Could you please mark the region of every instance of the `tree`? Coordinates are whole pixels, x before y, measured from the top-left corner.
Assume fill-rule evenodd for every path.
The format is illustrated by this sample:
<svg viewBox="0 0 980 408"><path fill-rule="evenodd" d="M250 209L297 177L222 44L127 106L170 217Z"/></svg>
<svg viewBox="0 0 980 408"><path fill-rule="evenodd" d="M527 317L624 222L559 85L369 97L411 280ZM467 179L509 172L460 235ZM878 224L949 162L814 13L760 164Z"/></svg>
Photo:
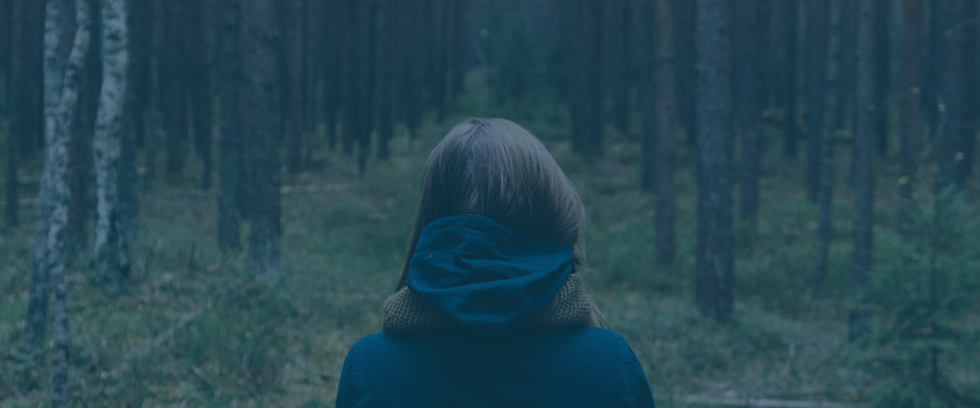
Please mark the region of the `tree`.
<svg viewBox="0 0 980 408"><path fill-rule="evenodd" d="M189 0L162 1L160 53L159 60L162 124L166 137L166 163L167 177L174 178L182 171L186 161L186 145L188 137L187 98L186 82L182 80L188 64L188 58L183 47L183 31L186 24L186 4Z"/></svg>
<svg viewBox="0 0 980 408"><path fill-rule="evenodd" d="M685 130L689 147L695 147L697 138L696 121L697 116L696 111L697 106L695 96L696 92L697 76L696 64L697 58L695 42L696 19L698 2L690 0L672 0L675 60L676 97L678 121Z"/></svg>
<svg viewBox="0 0 980 408"><path fill-rule="evenodd" d="M735 60L736 93L738 102L737 112L741 141L739 212L740 220L755 226L759 205L759 142L758 121L760 116L761 96L759 92L763 82L759 74L764 68L759 46L764 34L761 28L760 19L762 12L760 0L740 0L735 3L735 13L738 23L734 27L735 49L738 56Z"/></svg>
<svg viewBox="0 0 980 408"><path fill-rule="evenodd" d="M819 179L817 199L819 205L818 226L816 245L815 264L812 276L814 297L819 297L822 293L826 276L827 260L831 235L831 212L833 180L833 134L836 127L836 107L839 102L839 71L841 43L841 28L842 0L831 0L829 4L829 28L826 57L822 109L822 119L819 130L820 139L816 142L819 147Z"/></svg>
<svg viewBox="0 0 980 408"><path fill-rule="evenodd" d="M239 124L243 119L239 114L243 108L240 103L241 98L240 89L244 86L240 45L240 5L238 0L220 0L217 6L219 12L218 43L218 63L217 90L220 102L219 181L218 223L218 244L223 249L239 249L241 244L242 194L243 165L242 160L242 130Z"/></svg>
<svg viewBox="0 0 980 408"><path fill-rule="evenodd" d="M968 174L965 157L967 136L972 138L972 130L967 127L964 119L976 113L964 111L965 93L970 91L965 90L967 73L965 69L964 55L967 32L964 28L969 25L969 17L967 13L966 0L938 0L936 9L940 16L944 41L941 44L943 60L941 96L940 108L944 126L935 137L938 141L938 159L943 187L953 185L962 189Z"/></svg>
<svg viewBox="0 0 980 408"><path fill-rule="evenodd" d="M392 64L392 59L394 52L392 44L394 39L392 29L394 25L395 15L393 11L395 7L392 0L377 0L377 25L376 29L377 41L377 47L375 59L376 63L376 86L378 98L376 110L377 114L377 157L386 161L389 156L389 140L393 137L392 87L394 72Z"/></svg>
<svg viewBox="0 0 980 408"><path fill-rule="evenodd" d="M911 236L914 224L911 213L913 209L912 195L914 188L918 183L918 172L923 147L924 129L922 110L923 71L922 50L922 40L924 29L923 0L903 0L903 8L900 87L901 137L899 204L897 217L900 231L907 239Z"/></svg>
<svg viewBox="0 0 980 408"><path fill-rule="evenodd" d="M790 159L796 159L798 152L799 129L797 125L797 63L797 28L798 1L772 1L772 26L771 42L773 50L772 57L772 68L775 106L782 112L780 125L783 138L783 157Z"/></svg>
<svg viewBox="0 0 980 408"><path fill-rule="evenodd" d="M601 85L601 3L587 0L576 0L570 7L570 25L572 34L568 35L569 91L572 118L572 145L574 150L588 159L602 154Z"/></svg>
<svg viewBox="0 0 980 408"><path fill-rule="evenodd" d="M860 0L857 42L856 106L855 118L856 122L854 139L853 158L854 165L853 260L851 274L851 296L854 303L848 313L848 338L854 341L866 331L861 306L864 290L872 264L873 243L872 239L874 192L873 153L875 149L877 99L876 84L876 65L882 61L877 54L885 50L876 47L875 34L879 20L875 16L875 0Z"/></svg>
<svg viewBox="0 0 980 408"><path fill-rule="evenodd" d="M888 138L888 104L887 100L889 85L891 81L891 74L889 52L889 23L891 12L891 4L896 3L889 0L875 0L874 6L874 44L877 59L874 64L874 90L874 128L876 151L879 155L887 156L889 147Z"/></svg>
<svg viewBox="0 0 980 408"><path fill-rule="evenodd" d="M280 218L281 210L278 147L281 131L280 81L281 69L278 50L280 50L281 32L278 2L274 0L247 0L241 4L245 28L241 48L245 86L242 93L241 132L244 143L245 160L250 166L245 183L253 190L247 194L251 202L248 213L251 223L248 252L250 268L259 279L271 284L278 281L281 276L281 231Z"/></svg>
<svg viewBox="0 0 980 408"><path fill-rule="evenodd" d="M190 120L193 131L193 142L195 151L201 162L201 190L210 190L212 167L212 100L211 65L208 57L209 35L211 24L206 17L209 13L211 0L179 0L185 3L183 10L184 22L180 36L182 40L181 51L185 60L180 68L180 79L186 92L185 109L191 113ZM183 122L185 129L188 123Z"/></svg>
<svg viewBox="0 0 980 408"><path fill-rule="evenodd" d="M306 84L304 80L305 72L304 56L306 51L304 45L305 41L305 24L306 0L290 0L284 3L285 10L284 39L286 63L284 113L285 111L285 133L288 149L287 169L292 173L298 172L302 166L303 124L305 110L304 99Z"/></svg>
<svg viewBox="0 0 980 408"><path fill-rule="evenodd" d="M822 145L820 144L824 115L824 102L826 98L826 76L828 41L828 1L811 1L806 3L807 25L806 54L806 103L808 140L807 147L806 183L808 194L811 200L817 200L819 188Z"/></svg>
<svg viewBox="0 0 980 408"><path fill-rule="evenodd" d="M656 175L657 200L655 222L656 242L656 254L655 261L658 265L669 267L674 264L675 250L675 233L676 205L674 175L675 150L674 145L675 114L676 110L674 82L673 29L671 22L673 12L670 0L656 0L655 18L657 23L657 29L655 33L655 61L656 89L659 96L656 103L656 122L658 127L656 143L657 162Z"/></svg>
<svg viewBox="0 0 980 408"><path fill-rule="evenodd" d="M733 310L734 294L731 176L729 175L732 162L732 98L731 69L732 64L731 43L732 16L731 3L726 0L698 0L697 27L697 124L698 168L697 247L695 304L703 313L712 315L719 320L730 319Z"/></svg>
<svg viewBox="0 0 980 408"><path fill-rule="evenodd" d="M128 82L129 66L127 19L127 8L124 0L103 0L102 5L102 59L104 66L94 147L97 206L97 217L93 255L93 262L98 282L118 291L126 290L130 270L129 249L130 241L133 237L130 231L135 223L134 211L128 211L127 206L135 207L135 203L129 202L132 197L127 191L135 191L135 179L126 176L135 173L135 159L129 156L135 155L132 121L127 119L133 114L131 101L136 98Z"/></svg>
<svg viewBox="0 0 980 408"><path fill-rule="evenodd" d="M26 346L39 348L43 345L49 288L53 290L52 385L52 407L67 407L67 384L69 339L67 309L67 288L64 276L67 262L65 237L69 206L73 198L68 183L68 149L82 74L89 45L91 16L87 0L75 0L73 8L68 0L47 1L44 40L45 139L45 155L34 240L33 260L25 330L23 339Z"/></svg>
<svg viewBox="0 0 980 408"><path fill-rule="evenodd" d="M630 99L630 50L631 30L629 25L631 20L629 4L627 0L603 1L604 26L609 28L603 30L604 38L603 50L605 55L603 59L605 68L603 73L613 102L613 115L615 129L622 135L627 135L629 131Z"/></svg>

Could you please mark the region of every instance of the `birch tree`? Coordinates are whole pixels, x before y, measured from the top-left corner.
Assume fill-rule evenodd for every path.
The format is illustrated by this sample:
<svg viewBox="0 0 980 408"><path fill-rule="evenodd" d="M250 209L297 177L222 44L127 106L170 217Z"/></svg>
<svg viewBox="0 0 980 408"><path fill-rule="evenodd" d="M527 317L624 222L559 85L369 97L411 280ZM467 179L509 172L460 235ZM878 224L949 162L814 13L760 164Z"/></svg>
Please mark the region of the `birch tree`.
<svg viewBox="0 0 980 408"><path fill-rule="evenodd" d="M135 169L124 168L124 163L131 162L123 153L132 153L132 148L127 145L133 142L124 122L125 99L130 95L127 75L128 61L126 14L125 0L102 0L102 30L101 35L102 47L103 75L93 152L96 178L97 216L93 256L97 281L118 290L125 288L129 272L128 248L129 244L129 224L134 221L127 219L131 212L123 208L131 203L125 202L128 179L125 174L132 173Z"/></svg>
<svg viewBox="0 0 980 408"><path fill-rule="evenodd" d="M69 205L72 199L68 181L68 157L73 119L84 65L90 41L90 11L86 0L74 0L74 8L68 0L49 0L46 5L43 72L44 84L45 153L41 182L37 220L35 232L31 281L25 330L23 340L28 346L39 347L43 344L49 287L53 289L52 388L52 407L67 406L67 381L69 337L67 311L67 288L64 276L67 261L65 239ZM73 20L71 14L73 7L75 15Z"/></svg>

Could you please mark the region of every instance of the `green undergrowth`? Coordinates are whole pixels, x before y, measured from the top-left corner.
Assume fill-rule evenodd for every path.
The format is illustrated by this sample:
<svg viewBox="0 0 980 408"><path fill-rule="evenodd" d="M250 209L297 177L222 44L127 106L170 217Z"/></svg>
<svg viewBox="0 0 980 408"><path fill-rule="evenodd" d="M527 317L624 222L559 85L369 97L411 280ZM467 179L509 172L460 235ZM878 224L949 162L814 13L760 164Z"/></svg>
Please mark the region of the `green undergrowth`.
<svg viewBox="0 0 980 408"><path fill-rule="evenodd" d="M868 365L867 356L846 342L850 264L851 192L847 182L847 146L840 146L827 288L822 299L811 298L810 283L817 209L803 194L801 163L781 159L775 133L765 128L761 210L758 225L736 224L736 303L733 321L721 324L701 316L693 306L696 190L694 160L678 132L677 263L671 270L654 267L654 197L639 192L640 154L637 117L628 136L607 128L604 157L589 164L573 154L567 139L567 109L541 90L530 89L522 101L497 104L480 71L468 77L467 89L441 124L430 113L412 141L403 128L391 143L392 158L386 162L371 160L365 173L359 175L353 158L318 148L305 172L284 175L284 185L330 184L347 186L328 193L286 194L282 199L284 279L272 288L254 282L247 273L243 253L219 251L216 244L216 195L187 194L197 183L193 176L158 182L155 191L140 196L140 238L132 250L133 268L129 292L114 296L90 285L84 261L68 272L71 339L70 393L75 406L273 406L314 408L332 406L346 350L360 337L381 330L381 303L394 288L401 271L419 197L420 175L428 152L455 123L470 115L512 118L539 136L578 188L587 207L589 222L584 235L588 281L608 328L622 332L642 362L660 406L685 406L685 395L748 396L792 400L820 400L864 403L881 399L889 384ZM49 389L47 348L36 354L19 346L29 283L33 208L23 208L21 225L0 235L0 407L46 407ZM879 167L876 243L894 241L894 163L881 161ZM979 325L975 297L955 322L969 341ZM956 387L976 387L976 373L954 367L946 373ZM875 263L887 264L894 251L878 250ZM964 233L961 244L980 246L977 236ZM199 164L190 159L188 174ZM40 171L38 162L24 168Z"/></svg>

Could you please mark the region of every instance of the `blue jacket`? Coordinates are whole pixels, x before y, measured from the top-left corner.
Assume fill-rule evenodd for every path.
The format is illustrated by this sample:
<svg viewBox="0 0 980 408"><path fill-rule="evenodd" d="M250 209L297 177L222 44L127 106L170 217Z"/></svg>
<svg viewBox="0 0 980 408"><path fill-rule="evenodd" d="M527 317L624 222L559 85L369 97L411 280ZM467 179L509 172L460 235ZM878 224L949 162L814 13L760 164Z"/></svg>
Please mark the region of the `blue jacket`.
<svg viewBox="0 0 980 408"><path fill-rule="evenodd" d="M423 230L408 271L408 287L453 318L456 327L421 330L395 335L382 332L362 338L348 351L338 389L336 407L654 407L651 390L640 363L620 334L595 327L543 328L527 324L549 303L573 269L570 249L528 236L490 219L474 215L461 215L437 219Z"/></svg>

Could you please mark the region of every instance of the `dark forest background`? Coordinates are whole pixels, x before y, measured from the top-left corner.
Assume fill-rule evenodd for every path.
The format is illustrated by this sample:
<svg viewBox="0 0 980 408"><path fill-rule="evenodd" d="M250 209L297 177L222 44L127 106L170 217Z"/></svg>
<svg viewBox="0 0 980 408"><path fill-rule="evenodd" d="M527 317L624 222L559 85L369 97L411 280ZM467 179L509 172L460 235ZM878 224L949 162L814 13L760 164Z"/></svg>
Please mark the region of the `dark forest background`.
<svg viewBox="0 0 980 408"><path fill-rule="evenodd" d="M587 275L607 327L624 334L645 367L659 406L980 407L980 248L976 140L980 117L980 0L0 0L0 133L5 217L0 239L0 406L331 406L347 348L360 337L380 330L381 302L395 287L414 219L422 168L429 151L455 123L469 116L501 116L523 125L544 142L583 196L590 220L585 236Z"/></svg>

